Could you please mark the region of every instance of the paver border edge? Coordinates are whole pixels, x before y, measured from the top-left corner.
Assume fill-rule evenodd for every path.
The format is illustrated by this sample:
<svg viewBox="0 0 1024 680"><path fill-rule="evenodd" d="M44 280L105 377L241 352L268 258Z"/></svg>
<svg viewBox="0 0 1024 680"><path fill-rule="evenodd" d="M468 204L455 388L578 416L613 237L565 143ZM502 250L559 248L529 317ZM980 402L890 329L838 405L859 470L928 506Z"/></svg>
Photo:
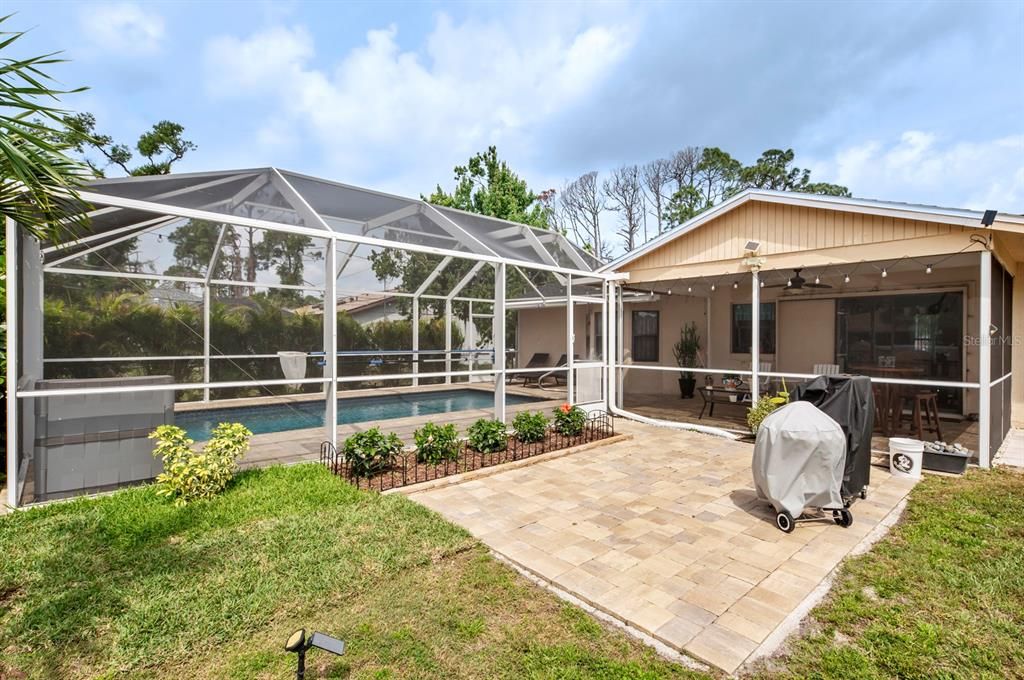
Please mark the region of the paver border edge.
<svg viewBox="0 0 1024 680"><path fill-rule="evenodd" d="M691 670L702 672L710 672L717 669L702 662L668 645L640 629L627 623L561 587L552 581L521 565L517 562L492 549L489 553L498 561L510 567L535 585L552 593L560 599L579 608L600 621L621 631L654 649L657 654L668 660L682 665Z"/></svg>
<svg viewBox="0 0 1024 680"><path fill-rule="evenodd" d="M737 673L756 661L770 656L780 649L785 641L798 631L801 623L807 616L825 597L830 591L843 564L849 557L863 554L888 533L902 516L907 505L911 488L907 493L871 531L852 548L849 552L821 581L804 599L765 639L744 661L737 669Z"/></svg>

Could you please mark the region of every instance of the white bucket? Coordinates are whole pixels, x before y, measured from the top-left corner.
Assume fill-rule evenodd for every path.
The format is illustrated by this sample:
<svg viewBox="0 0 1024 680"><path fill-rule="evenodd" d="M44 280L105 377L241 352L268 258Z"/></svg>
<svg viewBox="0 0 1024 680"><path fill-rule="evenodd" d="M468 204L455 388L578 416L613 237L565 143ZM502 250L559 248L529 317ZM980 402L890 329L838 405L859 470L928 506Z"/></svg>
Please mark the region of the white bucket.
<svg viewBox="0 0 1024 680"><path fill-rule="evenodd" d="M293 380L300 380L306 377L306 353L295 351L279 351L278 354L283 373L286 379Z"/></svg>
<svg viewBox="0 0 1024 680"><path fill-rule="evenodd" d="M918 440L906 438L889 438L890 462L890 472L892 476L919 479L921 476L924 443Z"/></svg>

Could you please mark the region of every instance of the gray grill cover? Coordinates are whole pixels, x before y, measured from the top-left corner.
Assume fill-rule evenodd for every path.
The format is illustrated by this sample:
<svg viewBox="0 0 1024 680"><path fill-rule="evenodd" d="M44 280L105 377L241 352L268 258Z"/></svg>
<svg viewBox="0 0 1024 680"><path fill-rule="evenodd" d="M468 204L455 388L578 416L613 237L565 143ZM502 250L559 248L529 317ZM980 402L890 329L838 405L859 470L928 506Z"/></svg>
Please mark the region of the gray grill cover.
<svg viewBox="0 0 1024 680"><path fill-rule="evenodd" d="M797 517L808 507L843 508L841 492L845 467L846 438L840 426L830 417L809 402L797 401L782 407L765 418L757 433L752 465L753 478L759 498L769 501L777 511L787 510L793 517Z"/></svg>

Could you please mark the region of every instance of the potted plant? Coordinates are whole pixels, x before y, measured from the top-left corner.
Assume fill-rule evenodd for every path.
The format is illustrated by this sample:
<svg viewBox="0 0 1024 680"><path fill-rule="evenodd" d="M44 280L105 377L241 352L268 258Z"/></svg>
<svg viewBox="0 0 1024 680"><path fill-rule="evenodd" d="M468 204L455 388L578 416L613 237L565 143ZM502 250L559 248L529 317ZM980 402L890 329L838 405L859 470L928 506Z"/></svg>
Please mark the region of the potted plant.
<svg viewBox="0 0 1024 680"><path fill-rule="evenodd" d="M697 368L698 354L701 348L699 335L697 331L696 323L692 321L682 326L679 339L673 346L673 352L679 368ZM692 373L682 372L679 381L681 398L693 398L696 382Z"/></svg>

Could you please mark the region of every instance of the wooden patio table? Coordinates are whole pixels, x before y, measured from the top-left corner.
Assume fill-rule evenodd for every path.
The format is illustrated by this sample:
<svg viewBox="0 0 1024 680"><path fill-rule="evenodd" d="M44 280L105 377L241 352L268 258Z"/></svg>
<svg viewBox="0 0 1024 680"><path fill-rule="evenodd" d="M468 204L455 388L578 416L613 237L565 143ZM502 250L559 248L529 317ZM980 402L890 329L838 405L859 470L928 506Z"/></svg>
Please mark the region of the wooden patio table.
<svg viewBox="0 0 1024 680"><path fill-rule="evenodd" d="M878 410L882 421L877 428L885 437L891 437L896 428L899 416L900 399L902 391L908 386L889 383L879 383L876 390L878 405ZM922 368L893 367L884 367L860 365L849 367L850 372L871 377L898 378L910 379L921 376L926 372Z"/></svg>

